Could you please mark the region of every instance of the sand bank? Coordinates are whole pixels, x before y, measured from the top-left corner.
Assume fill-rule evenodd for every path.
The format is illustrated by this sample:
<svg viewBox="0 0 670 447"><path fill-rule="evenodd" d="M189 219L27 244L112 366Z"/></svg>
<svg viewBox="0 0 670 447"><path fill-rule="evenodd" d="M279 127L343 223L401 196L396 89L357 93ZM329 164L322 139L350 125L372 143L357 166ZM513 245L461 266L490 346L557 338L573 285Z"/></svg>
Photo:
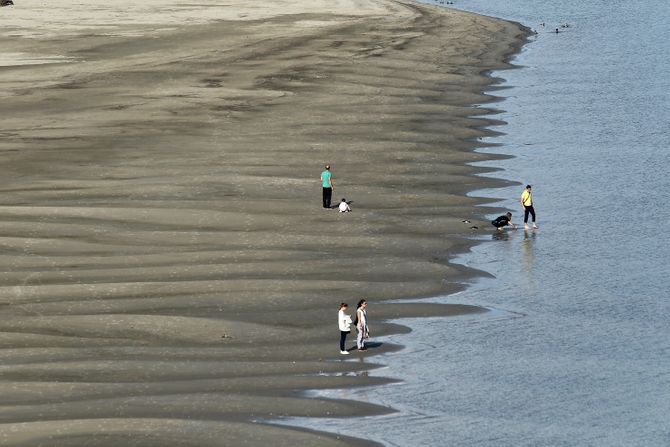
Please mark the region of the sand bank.
<svg viewBox="0 0 670 447"><path fill-rule="evenodd" d="M280 416L353 416L390 410L368 404L299 398L299 390L370 385L384 381L366 376L372 354L398 348L381 344L353 361L339 361L335 318L338 302L368 298L374 336L405 329L379 321L402 316L447 315L478 310L456 306L383 304L379 301L457 291L467 271L447 263L452 254L467 249L471 224L483 227L467 191L495 183L472 175L483 171L465 164L486 157L471 151L486 121L475 118L486 110L471 107L491 100L480 92L493 82L481 72L505 67L504 61L525 33L518 26L497 20L400 1L323 1L213 2L166 5L164 1L61 1L56 4L26 0L0 11L4 56L0 54L1 111L0 178L0 379L0 445L281 445L350 446L353 440L256 423ZM345 215L321 208L319 175L325 162L333 165L334 197L351 199L354 212Z"/></svg>

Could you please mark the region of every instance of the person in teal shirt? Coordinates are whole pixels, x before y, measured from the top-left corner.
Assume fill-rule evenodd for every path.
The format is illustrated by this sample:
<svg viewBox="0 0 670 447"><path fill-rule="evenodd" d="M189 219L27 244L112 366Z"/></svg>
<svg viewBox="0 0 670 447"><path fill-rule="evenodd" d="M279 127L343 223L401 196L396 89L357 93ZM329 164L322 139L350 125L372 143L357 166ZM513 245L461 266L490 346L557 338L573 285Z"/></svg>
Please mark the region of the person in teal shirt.
<svg viewBox="0 0 670 447"><path fill-rule="evenodd" d="M330 165L325 165L325 170L321 174L321 179L323 191L323 207L330 209L331 207L331 201L333 188L332 181L332 175L330 171Z"/></svg>

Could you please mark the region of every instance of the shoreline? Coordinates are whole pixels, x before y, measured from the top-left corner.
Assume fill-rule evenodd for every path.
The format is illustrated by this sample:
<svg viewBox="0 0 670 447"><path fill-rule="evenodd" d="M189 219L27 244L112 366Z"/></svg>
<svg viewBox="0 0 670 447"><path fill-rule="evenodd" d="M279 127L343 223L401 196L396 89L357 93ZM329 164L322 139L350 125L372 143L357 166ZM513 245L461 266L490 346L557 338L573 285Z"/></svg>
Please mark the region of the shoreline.
<svg viewBox="0 0 670 447"><path fill-rule="evenodd" d="M392 303L393 299L444 295L460 289L470 270L449 264L450 258L474 245L461 219L468 219L483 228L481 199L465 197L465 192L501 183L472 175L491 171L465 164L496 157L473 152L477 137L490 134L488 110L471 106L496 101L487 91L496 81L484 74L503 68L524 42L520 25L425 5L389 1L364 7L344 2L329 10L287 14L283 3L245 10L242 2L233 4L218 21L168 29L162 25L142 36L133 36L134 24L123 24L118 33L61 35L61 40L17 38L17 52L50 54L57 46L78 63L3 67L0 78L7 87L2 106L6 139L0 143L0 163L6 173L0 210L6 265L0 285L3 394L9 396L0 438L9 445L53 438L53 426L62 428L60 442L87 439L106 446L142 436L147 446L169 440L177 445L216 445L221 436L240 441L253 435L257 446L277 438L302 445L377 445L366 441L248 422L279 416L354 416L390 410L369 404L297 398L301 390L369 386L385 380L340 374L377 368L372 355L400 347L378 345L358 363L337 361L334 315L337 304L364 296L371 304L373 336L408 331L401 325L376 322L401 317L448 315L458 307ZM318 175L324 162L334 166L335 197L351 196L354 212L346 215L320 209Z"/></svg>

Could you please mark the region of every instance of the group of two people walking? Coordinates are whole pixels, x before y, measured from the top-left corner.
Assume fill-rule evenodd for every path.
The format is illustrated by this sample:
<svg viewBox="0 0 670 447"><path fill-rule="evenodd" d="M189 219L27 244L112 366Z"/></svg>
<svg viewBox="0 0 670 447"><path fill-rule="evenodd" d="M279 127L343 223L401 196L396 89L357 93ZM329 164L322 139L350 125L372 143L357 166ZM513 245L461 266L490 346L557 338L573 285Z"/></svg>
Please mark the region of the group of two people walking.
<svg viewBox="0 0 670 447"><path fill-rule="evenodd" d="M529 215L532 219L532 228L537 230L536 220L536 216L533 204L532 193L532 185L527 185L521 196L520 200L524 213L524 228L529 229L528 221ZM499 230L502 230L502 228L509 225L516 229L516 225L512 223L512 213L508 211L505 215L501 215L490 223Z"/></svg>
<svg viewBox="0 0 670 447"><path fill-rule="evenodd" d="M355 316L352 322L351 315L345 314L348 307L348 303L341 303L339 307L338 316L338 324L340 332L340 353L345 355L349 353L345 345L347 336L351 330L351 325L355 325L357 336L357 348L359 352L365 350L365 341L369 336L369 331L367 323L367 301L362 299L358 302Z"/></svg>

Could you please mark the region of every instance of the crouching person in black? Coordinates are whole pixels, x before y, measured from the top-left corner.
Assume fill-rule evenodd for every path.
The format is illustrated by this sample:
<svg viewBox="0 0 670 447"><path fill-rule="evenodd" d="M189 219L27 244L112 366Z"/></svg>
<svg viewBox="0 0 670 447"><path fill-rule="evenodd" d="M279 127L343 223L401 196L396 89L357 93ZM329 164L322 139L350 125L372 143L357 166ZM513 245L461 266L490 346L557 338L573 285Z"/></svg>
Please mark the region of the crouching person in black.
<svg viewBox="0 0 670 447"><path fill-rule="evenodd" d="M516 229L516 225L511 222L512 216L512 214L513 213L509 212L504 215L499 216L495 220L491 221L491 224L499 230L502 231L503 227L508 226L512 226L513 229Z"/></svg>

